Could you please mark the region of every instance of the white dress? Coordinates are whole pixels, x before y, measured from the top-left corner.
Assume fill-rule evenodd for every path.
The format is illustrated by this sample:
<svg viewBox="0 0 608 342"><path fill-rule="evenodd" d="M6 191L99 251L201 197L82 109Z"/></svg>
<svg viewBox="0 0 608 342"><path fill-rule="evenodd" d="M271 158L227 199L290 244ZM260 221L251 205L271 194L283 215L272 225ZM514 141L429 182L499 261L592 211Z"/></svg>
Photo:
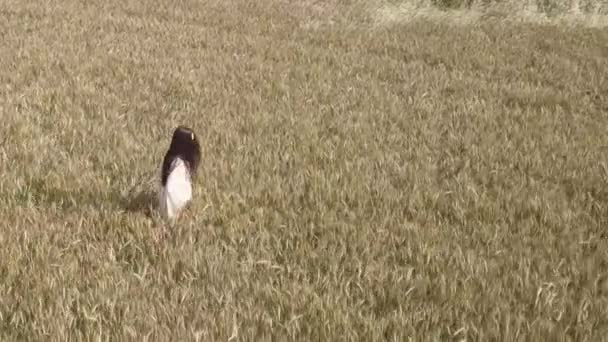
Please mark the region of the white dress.
<svg viewBox="0 0 608 342"><path fill-rule="evenodd" d="M167 178L166 184L163 187L162 184L159 198L161 215L165 218L172 219L176 217L179 213L192 199L192 187L190 174L186 164L181 158L175 158L171 164L171 170Z"/></svg>

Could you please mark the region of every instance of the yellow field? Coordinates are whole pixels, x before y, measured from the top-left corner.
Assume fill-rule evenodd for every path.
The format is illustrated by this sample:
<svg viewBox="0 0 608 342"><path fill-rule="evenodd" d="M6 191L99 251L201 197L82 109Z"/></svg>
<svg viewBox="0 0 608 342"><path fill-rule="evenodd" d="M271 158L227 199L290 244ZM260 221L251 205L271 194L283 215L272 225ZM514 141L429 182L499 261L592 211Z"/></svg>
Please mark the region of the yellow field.
<svg viewBox="0 0 608 342"><path fill-rule="evenodd" d="M448 13L424 3L368 1L167 1L32 1L0 0L0 341L95 340L257 341L272 340L332 341L349 340L552 340L597 341L608 336L608 26L603 10L583 2L580 14L563 4L542 15L540 9L470 8ZM157 215L155 199L162 159L176 125L190 125L197 131L204 155L191 207L174 227L163 223Z"/></svg>

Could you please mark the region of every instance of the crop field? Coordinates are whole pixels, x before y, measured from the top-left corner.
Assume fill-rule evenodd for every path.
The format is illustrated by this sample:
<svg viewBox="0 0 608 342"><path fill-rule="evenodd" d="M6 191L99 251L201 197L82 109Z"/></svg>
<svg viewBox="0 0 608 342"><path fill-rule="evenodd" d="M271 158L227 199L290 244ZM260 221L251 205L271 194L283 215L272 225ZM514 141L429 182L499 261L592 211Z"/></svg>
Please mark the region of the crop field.
<svg viewBox="0 0 608 342"><path fill-rule="evenodd" d="M598 1L525 0L509 1L259 0L0 1L0 341L266 341L549 340L600 341L608 337L608 5ZM174 224L163 222L157 211L160 166L175 126L190 125L197 133L203 151L191 205Z"/></svg>

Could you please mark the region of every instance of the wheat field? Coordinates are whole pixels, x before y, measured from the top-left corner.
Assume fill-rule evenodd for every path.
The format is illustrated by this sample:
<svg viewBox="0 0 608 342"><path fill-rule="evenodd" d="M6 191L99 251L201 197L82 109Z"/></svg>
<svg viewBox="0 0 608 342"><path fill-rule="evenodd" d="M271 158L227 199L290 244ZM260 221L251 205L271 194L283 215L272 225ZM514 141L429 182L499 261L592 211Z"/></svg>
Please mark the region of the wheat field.
<svg viewBox="0 0 608 342"><path fill-rule="evenodd" d="M581 1L577 12L569 5L507 7L460 6L466 2L231 0L26 1L0 0L0 341L269 341L540 340L600 341L608 334L608 27L604 7ZM175 224L164 223L155 212L160 166L174 127L181 124L195 128L203 151L191 206Z"/></svg>

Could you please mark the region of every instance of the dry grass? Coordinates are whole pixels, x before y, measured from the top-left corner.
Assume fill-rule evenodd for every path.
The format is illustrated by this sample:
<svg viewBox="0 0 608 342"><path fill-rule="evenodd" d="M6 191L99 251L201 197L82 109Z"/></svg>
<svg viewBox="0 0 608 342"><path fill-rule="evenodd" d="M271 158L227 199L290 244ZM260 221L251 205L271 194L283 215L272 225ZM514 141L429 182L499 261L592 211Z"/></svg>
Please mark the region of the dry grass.
<svg viewBox="0 0 608 342"><path fill-rule="evenodd" d="M426 19L377 25L377 12L367 3L269 1L108 1L97 4L76 0L35 2L2 0L0 15L0 142L0 340L285 340L387 340L420 339L515 340L601 340L608 332L608 157L608 78L608 33L605 29L478 20L473 26ZM205 154L192 208L178 225L166 228L150 209L161 159L173 128L180 123L196 127Z"/></svg>
<svg viewBox="0 0 608 342"><path fill-rule="evenodd" d="M608 2L591 0L521 0L515 1L493 0L404 0L402 1L386 1L370 8L375 24L382 26L420 21L439 21L445 24L470 26L482 23L487 24L497 21L501 24L531 24L548 26L571 27L602 28L608 27Z"/></svg>

